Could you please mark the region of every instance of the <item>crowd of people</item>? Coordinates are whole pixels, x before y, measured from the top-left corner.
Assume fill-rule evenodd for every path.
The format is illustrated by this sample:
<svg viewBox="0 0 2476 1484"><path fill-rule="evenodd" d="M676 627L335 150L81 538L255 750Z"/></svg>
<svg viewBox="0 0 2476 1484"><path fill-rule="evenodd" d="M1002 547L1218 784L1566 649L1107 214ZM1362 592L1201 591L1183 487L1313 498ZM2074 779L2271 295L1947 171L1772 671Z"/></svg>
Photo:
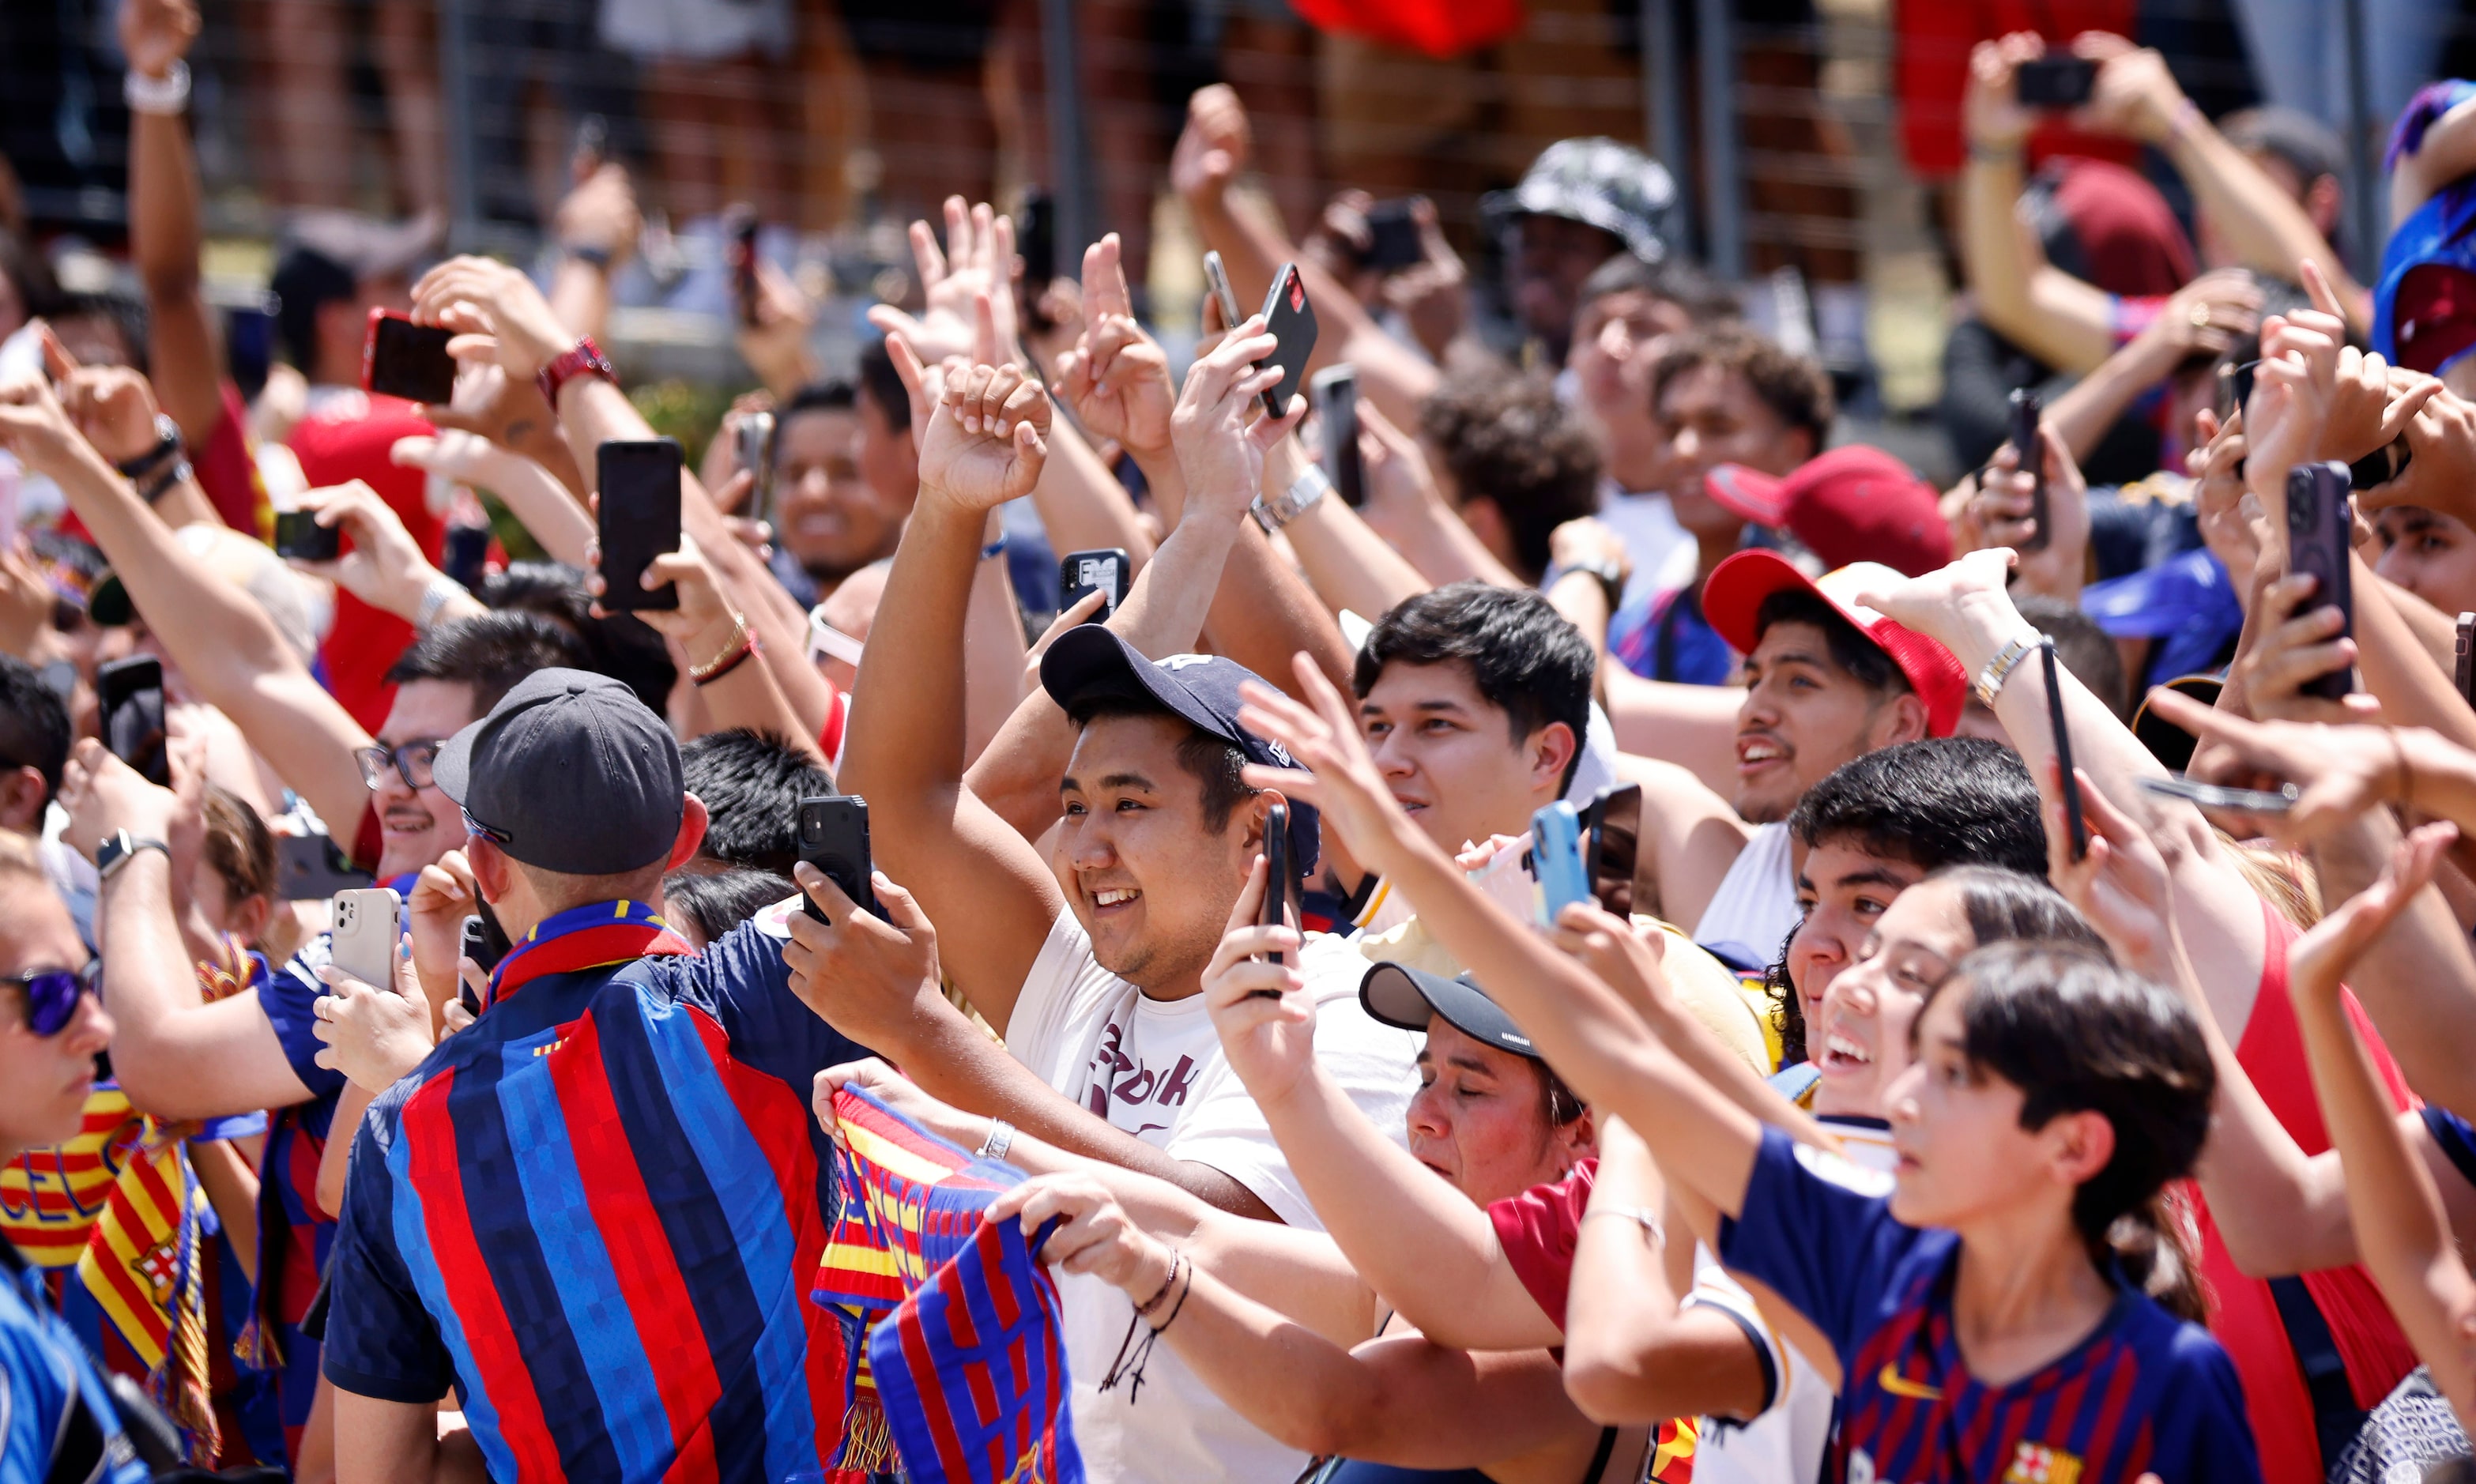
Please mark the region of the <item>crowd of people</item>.
<svg viewBox="0 0 2476 1484"><path fill-rule="evenodd" d="M757 383L679 480L677 538L625 566L601 484L653 432L597 342L639 223L622 165L579 172L549 279L383 234L291 243L273 275L288 373L242 387L202 290L198 175L183 115L191 0L120 0L133 115L131 253L143 299L61 291L24 243L0 256L0 1479L701 1479L2055 1481L2442 1480L2476 1468L2476 83L2435 83L2396 121L2379 271L2345 272L2336 150L2299 115L2203 116L2154 54L2103 35L2068 43L2094 82L2076 126L2154 145L2190 192L2193 231L2132 170L2030 155L2019 77L2064 49L2022 34L1974 47L1958 219L1970 287L1945 393L1970 473L1945 491L1842 431L1829 374L1757 328L1674 239L1667 172L1610 139L1557 143L1502 204L1520 365L1483 347L1431 209L1412 207L1418 260L1372 267L1375 202L1345 195L1297 238L1250 191L1246 103L1220 86L1194 96L1173 178L1236 294L1181 370L1137 313L1114 234L1057 283L1025 282L1010 217L958 198L911 232L922 299L869 311L879 335L847 380L814 363L801 290L759 262L739 346ZM364 387L365 340L387 314L448 334L453 395L416 405ZM480 518L483 492L542 555L512 560ZM1058 554L1120 558L1124 587L1060 577ZM1352 405L1275 393L1346 365Z"/></svg>

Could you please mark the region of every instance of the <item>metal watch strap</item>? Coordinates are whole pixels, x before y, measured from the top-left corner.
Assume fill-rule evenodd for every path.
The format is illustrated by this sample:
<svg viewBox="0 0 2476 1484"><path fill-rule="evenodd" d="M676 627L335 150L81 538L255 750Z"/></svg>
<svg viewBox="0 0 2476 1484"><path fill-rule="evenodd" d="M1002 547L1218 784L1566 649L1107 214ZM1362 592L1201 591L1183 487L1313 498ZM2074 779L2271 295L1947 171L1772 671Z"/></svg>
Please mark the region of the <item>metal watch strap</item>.
<svg viewBox="0 0 2476 1484"><path fill-rule="evenodd" d="M1250 506L1250 512L1263 530L1269 534L1284 527L1331 492L1333 484L1319 465L1310 464L1275 501L1268 502L1259 496Z"/></svg>
<svg viewBox="0 0 2476 1484"><path fill-rule="evenodd" d="M982 1144L975 1152L976 1157L1003 1161L1016 1131L1012 1124L1001 1119L992 1119L989 1132Z"/></svg>
<svg viewBox="0 0 2476 1484"><path fill-rule="evenodd" d="M1972 691L1979 704L1991 709L2012 672L2023 657L2038 647L2042 635L2033 634L2012 640L1983 667L1972 683Z"/></svg>
<svg viewBox="0 0 2476 1484"><path fill-rule="evenodd" d="M425 590L413 620L415 631L426 633L434 626L439 612L447 603L466 592L462 585L441 573L433 576Z"/></svg>

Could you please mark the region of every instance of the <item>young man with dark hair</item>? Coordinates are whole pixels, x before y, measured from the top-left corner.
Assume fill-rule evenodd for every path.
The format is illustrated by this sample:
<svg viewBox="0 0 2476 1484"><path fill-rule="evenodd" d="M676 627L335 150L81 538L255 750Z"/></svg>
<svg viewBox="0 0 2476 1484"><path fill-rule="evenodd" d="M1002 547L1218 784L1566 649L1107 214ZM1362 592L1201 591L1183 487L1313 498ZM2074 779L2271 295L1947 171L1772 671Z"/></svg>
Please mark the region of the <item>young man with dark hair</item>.
<svg viewBox="0 0 2476 1484"><path fill-rule="evenodd" d="M1440 456L1441 469L1462 518L1493 555L1527 581L1538 581L1550 564L1550 536L1557 527L1597 510L1599 468L1597 447L1545 380L1491 370L1455 376L1423 406L1419 432Z"/></svg>
<svg viewBox="0 0 2476 1484"><path fill-rule="evenodd" d="M62 701L36 668L13 655L0 652L0 829L33 837L41 834L47 803L57 793L72 739L70 722Z"/></svg>
<svg viewBox="0 0 2476 1484"><path fill-rule="evenodd" d="M870 477L868 455L875 433L866 426L872 414L861 411L859 393L850 382L828 381L800 388L779 411L776 458L774 573L803 608L812 606L852 572L892 553L909 507L909 499L894 499Z"/></svg>
<svg viewBox="0 0 2476 1484"><path fill-rule="evenodd" d="M834 778L813 760L813 755L780 736L743 729L730 729L697 737L681 748L687 789L706 804L708 823L696 855L686 867L747 867L788 878L798 857L797 810L800 799L835 794Z"/></svg>
<svg viewBox="0 0 2476 1484"><path fill-rule="evenodd" d="M1751 550L1723 561L1705 584L1703 604L1719 635L1745 654L1746 695L1736 718L1734 798L1724 802L1685 768L1644 758L1628 765L1646 787L1644 863L1664 916L1694 924L1695 940L1742 971L1759 970L1797 920L1787 818L1808 789L1857 756L1900 742L1953 733L1967 683L1957 661L1941 645L1854 603L1851 594L1871 582L1897 581L1898 573L1862 562L1812 580L1775 553Z"/></svg>
<svg viewBox="0 0 2476 1484"><path fill-rule="evenodd" d="M1676 521L1696 544L1696 563L1691 581L1633 600L1610 621L1608 652L1633 673L1650 680L1704 684L1724 683L1737 656L1707 621L1704 583L1740 544L1746 518L1712 494L1707 485L1721 465L1734 465L1772 477L1786 477L1821 449L1834 412L1829 380L1812 359L1791 355L1762 334L1741 325L1724 325L1674 340L1652 366L1649 377L1651 408L1667 433L1667 489Z"/></svg>
<svg viewBox="0 0 2476 1484"><path fill-rule="evenodd" d="M1955 736L1902 742L1867 754L1835 770L1807 792L1787 820L1797 852L1794 887L1801 918L1769 977L1783 1019L1784 1062L1794 1065L1815 1050L1809 1039L1830 979L1861 952L1873 923L1898 893L1946 864L1981 864L2043 876L2046 847L2037 788L2017 753L1998 741ZM1794 1095L1810 1082L1810 1072L1785 1089Z"/></svg>
<svg viewBox="0 0 2476 1484"><path fill-rule="evenodd" d="M487 575L473 595L492 610L515 610L542 614L577 635L589 657L581 667L623 680L652 711L664 715L679 674L663 637L632 613L611 612L596 617L594 600L584 585L585 572L556 561L519 561Z"/></svg>

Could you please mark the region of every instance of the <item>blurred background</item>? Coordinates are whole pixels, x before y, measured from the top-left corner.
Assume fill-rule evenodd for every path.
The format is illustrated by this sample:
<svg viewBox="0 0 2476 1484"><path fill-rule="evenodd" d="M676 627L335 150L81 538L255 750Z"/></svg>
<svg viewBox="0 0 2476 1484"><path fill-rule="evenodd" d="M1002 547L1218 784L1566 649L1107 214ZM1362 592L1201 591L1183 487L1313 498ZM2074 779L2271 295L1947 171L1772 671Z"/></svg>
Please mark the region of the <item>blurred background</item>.
<svg viewBox="0 0 2476 1484"><path fill-rule="evenodd" d="M1302 238L1335 189L1428 197L1469 271L1481 326L1503 323L1500 229L1481 207L1555 139L1605 135L1647 149L1683 187L1676 230L1691 253L1737 289L1754 322L1830 368L1846 410L1930 472L1946 466L1928 427L1960 276L1948 225L1968 45L2012 29L2114 31L2162 50L2186 92L2210 115L2272 102L2319 117L2346 141L2351 207L2376 212L2379 137L2418 83L2476 71L2476 23L2460 0L205 0L191 110L207 192L209 293L235 316L235 359L249 356L277 242L294 222L338 211L394 224L434 246L542 262L557 249L551 217L582 150L627 163L647 225L618 286L613 353L683 420L706 425L752 376L730 348L730 211L753 212L760 252L815 302L814 349L829 369L853 365L872 301L918 302L904 226L956 192L1050 224L1029 276L1075 272L1081 245L1108 229L1123 235L1144 311L1175 348L1196 324L1200 253L1172 183L1173 149L1194 89L1220 81L1237 88L1252 124L1245 186ZM9 0L0 28L0 219L44 246L69 288L125 276L127 131L111 0ZM2188 212L2176 177L2120 139L2076 148L2143 168ZM2337 237L2362 275L2375 219L2342 222Z"/></svg>

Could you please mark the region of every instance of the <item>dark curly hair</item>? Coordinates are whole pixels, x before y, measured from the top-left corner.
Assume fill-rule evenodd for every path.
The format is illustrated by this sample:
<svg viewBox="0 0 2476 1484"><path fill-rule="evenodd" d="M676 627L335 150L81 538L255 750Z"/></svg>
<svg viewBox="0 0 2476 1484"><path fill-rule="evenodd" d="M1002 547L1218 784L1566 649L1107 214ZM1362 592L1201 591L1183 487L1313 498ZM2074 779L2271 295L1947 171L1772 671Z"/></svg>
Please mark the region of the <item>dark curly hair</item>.
<svg viewBox="0 0 2476 1484"><path fill-rule="evenodd" d="M1655 362L1651 379L1652 408L1659 408L1671 384L1679 377L1706 365L1742 375L1757 396L1791 429L1808 433L1811 452L1821 452L1837 407L1828 376L1815 359L1789 352L1772 339L1742 324L1719 323L1677 340Z"/></svg>
<svg viewBox="0 0 2476 1484"><path fill-rule="evenodd" d="M1421 411L1421 433L1439 453L1464 502L1490 500L1501 513L1514 544L1513 564L1524 579L1536 582L1550 563L1550 533L1563 523L1597 512L1600 465L1596 446L1546 380L1488 371L1452 376L1429 397Z"/></svg>

